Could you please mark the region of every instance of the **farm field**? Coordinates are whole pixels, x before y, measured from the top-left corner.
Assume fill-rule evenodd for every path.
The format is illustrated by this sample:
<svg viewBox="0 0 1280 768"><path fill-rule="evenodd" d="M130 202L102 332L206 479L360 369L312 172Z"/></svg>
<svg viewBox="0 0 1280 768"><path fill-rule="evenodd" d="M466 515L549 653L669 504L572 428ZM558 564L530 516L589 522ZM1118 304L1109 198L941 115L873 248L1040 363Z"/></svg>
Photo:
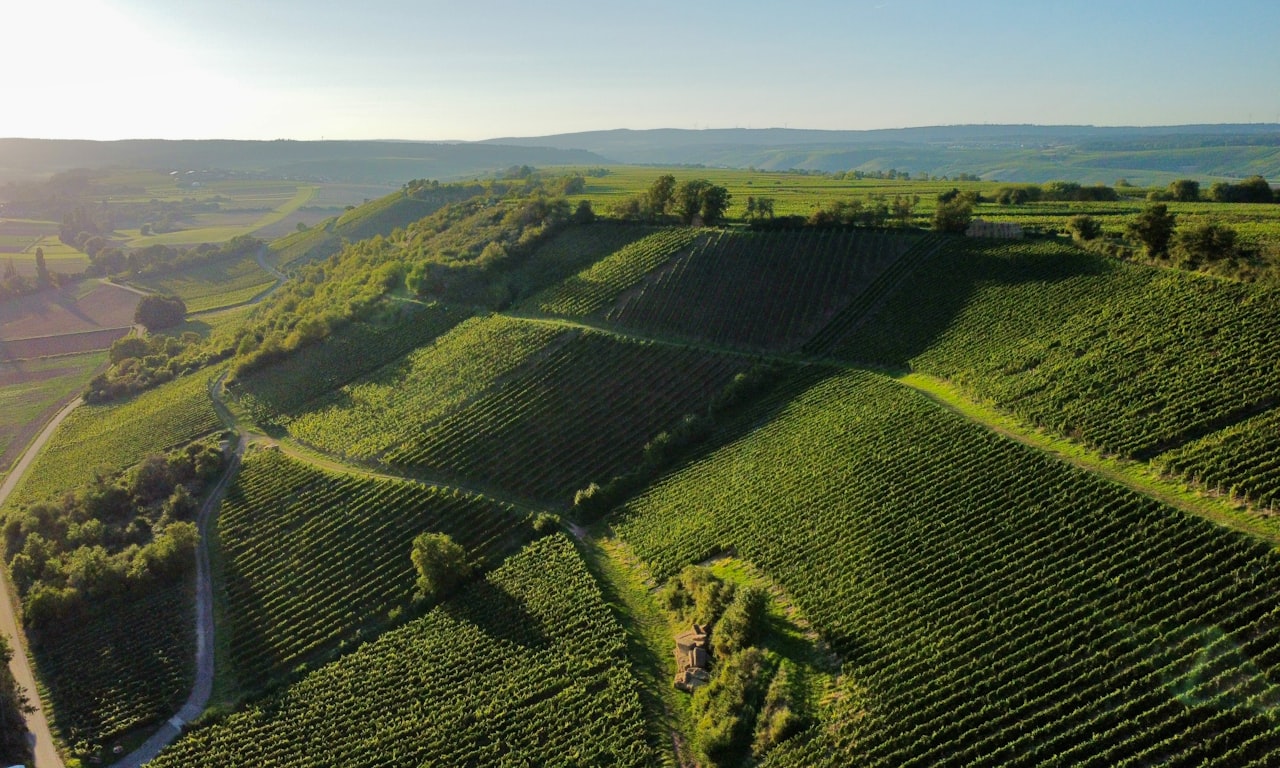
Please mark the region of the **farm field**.
<svg viewBox="0 0 1280 768"><path fill-rule="evenodd" d="M636 684L625 660L623 633L571 543L562 534L538 540L446 603L365 645L339 661L319 669L281 693L187 735L151 765L163 768L200 764L302 766L327 765L498 765L503 764L652 766L657 760L648 742Z"/></svg>
<svg viewBox="0 0 1280 768"><path fill-rule="evenodd" d="M408 605L415 585L409 554L412 538L425 531L449 533L468 550L470 558L491 567L532 536L527 514L488 500L401 481L328 473L267 449L249 457L226 498L218 520L218 538L224 548L224 578L230 622L230 660L234 666L237 686L250 692L303 666L325 661L339 644L358 643L365 631L376 628Z"/></svg>
<svg viewBox="0 0 1280 768"><path fill-rule="evenodd" d="M106 352L90 352L47 359L28 361L0 361L0 413L5 414L0 424L0 478L4 477L30 441L59 408L60 404L81 391L95 373L107 363Z"/></svg>
<svg viewBox="0 0 1280 768"><path fill-rule="evenodd" d="M1201 765L1266 764L1280 748L1273 721L1280 626L1270 597L1280 579L1280 560L1270 546L1178 512L1008 441L873 373L812 372L794 384L794 395L767 424L678 471L625 505L614 528L662 576L729 548L779 581L846 661L845 676L858 695L831 708L812 736L816 745L770 762L779 765L1002 765L1033 748L1073 763L1185 762Z"/></svg>
<svg viewBox="0 0 1280 768"><path fill-rule="evenodd" d="M0 341L11 341L132 327L133 313L140 298L138 294L109 284L90 281L75 284L67 287L9 299L0 304ZM110 347L109 341L98 348Z"/></svg>
<svg viewBox="0 0 1280 768"><path fill-rule="evenodd" d="M190 313L200 312L238 304L249 301L276 283L275 278L260 267L254 257L248 256L243 258L200 265L176 272L148 278L134 279L134 283L140 287L152 292L175 295L183 299Z"/></svg>
<svg viewBox="0 0 1280 768"><path fill-rule="evenodd" d="M103 405L82 405L66 419L7 502L7 508L51 499L63 492L90 482L98 471L116 472L133 465L150 455L184 444L222 428L206 389L213 372L206 371L184 377L125 401Z"/></svg>

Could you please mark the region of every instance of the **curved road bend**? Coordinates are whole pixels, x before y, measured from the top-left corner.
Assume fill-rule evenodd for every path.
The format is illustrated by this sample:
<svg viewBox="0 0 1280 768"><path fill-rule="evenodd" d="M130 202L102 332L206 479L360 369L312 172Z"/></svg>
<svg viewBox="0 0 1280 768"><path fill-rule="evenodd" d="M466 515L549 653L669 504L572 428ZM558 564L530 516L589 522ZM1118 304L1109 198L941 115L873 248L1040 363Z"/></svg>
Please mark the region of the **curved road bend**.
<svg viewBox="0 0 1280 768"><path fill-rule="evenodd" d="M31 664L25 650L25 638L19 627L13 593L8 583L6 569L0 564L0 630L7 638L14 652L10 664L10 669L19 685L27 692L28 698L35 711L25 716L30 738L33 743L34 768L64 768L64 763L55 748L47 718L38 696ZM55 415L28 447L0 487L0 504L2 506L63 420L83 401L77 397Z"/></svg>

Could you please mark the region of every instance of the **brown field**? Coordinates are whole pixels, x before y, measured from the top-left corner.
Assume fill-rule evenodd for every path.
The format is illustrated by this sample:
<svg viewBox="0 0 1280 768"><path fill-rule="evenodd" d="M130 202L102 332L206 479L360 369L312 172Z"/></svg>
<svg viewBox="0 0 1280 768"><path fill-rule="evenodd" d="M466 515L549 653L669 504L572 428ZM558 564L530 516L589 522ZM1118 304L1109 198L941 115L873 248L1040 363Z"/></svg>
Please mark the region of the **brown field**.
<svg viewBox="0 0 1280 768"><path fill-rule="evenodd" d="M80 334L125 328L132 325L134 310L141 297L137 294L112 285L91 283L70 286L56 291L48 291L4 301L0 305L0 340L7 344L20 339L36 339L67 334Z"/></svg>
<svg viewBox="0 0 1280 768"><path fill-rule="evenodd" d="M126 335L132 330L130 326L40 337L6 340L0 339L0 361L27 360L44 357L74 354L106 349L110 347L114 341Z"/></svg>

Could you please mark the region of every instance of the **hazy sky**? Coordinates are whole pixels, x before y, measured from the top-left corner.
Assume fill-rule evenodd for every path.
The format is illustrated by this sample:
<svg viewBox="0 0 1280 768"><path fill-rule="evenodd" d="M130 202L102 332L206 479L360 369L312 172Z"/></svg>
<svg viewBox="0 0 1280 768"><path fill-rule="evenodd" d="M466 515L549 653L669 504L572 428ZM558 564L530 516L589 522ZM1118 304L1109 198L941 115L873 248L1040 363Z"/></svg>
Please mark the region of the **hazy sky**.
<svg viewBox="0 0 1280 768"><path fill-rule="evenodd" d="M1212 122L1280 122L1280 57L1274 49L1280 26L1280 0L857 0L777 3L707 0L629 2L526 0L0 0L4 69L0 137L115 138L472 139L615 128L789 127L854 129L966 123L1149 125Z"/></svg>

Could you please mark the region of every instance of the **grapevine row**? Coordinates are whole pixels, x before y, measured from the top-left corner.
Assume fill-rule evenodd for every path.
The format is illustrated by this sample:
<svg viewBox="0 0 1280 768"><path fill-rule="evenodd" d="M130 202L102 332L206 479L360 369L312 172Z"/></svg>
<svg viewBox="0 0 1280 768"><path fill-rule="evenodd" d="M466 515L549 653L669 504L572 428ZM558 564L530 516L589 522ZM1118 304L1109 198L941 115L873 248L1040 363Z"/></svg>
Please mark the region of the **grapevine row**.
<svg viewBox="0 0 1280 768"><path fill-rule="evenodd" d="M860 720L824 724L817 740L856 724L862 736L828 762L876 766L1145 764L1181 760L1207 765L1263 764L1280 756L1280 737L1271 722L1280 705L1280 609L1272 599L1280 585L1280 558L1265 545L1114 486L982 429L881 377L862 373L810 375L795 384L796 398L771 422L656 485L627 506L616 529L664 576L728 546L772 573L847 660L846 676L867 694Z"/></svg>
<svg viewBox="0 0 1280 768"><path fill-rule="evenodd" d="M218 520L219 537L226 557L226 583L232 627L230 646L240 683L252 689L315 659L338 643L357 639L363 626L384 622L390 613L409 605L415 585L409 554L411 540L422 531L445 531L482 562L496 561L530 535L524 516L505 506L474 497L405 482L326 473L270 450L248 458L228 493Z"/></svg>
<svg viewBox="0 0 1280 768"><path fill-rule="evenodd" d="M624 637L593 580L567 538L559 535L536 541L481 581L420 619L384 635L350 655L315 672L280 695L183 737L153 763L158 768L194 765L257 765L278 768L323 765L365 766L656 765L655 755L647 744L637 685L627 666Z"/></svg>

